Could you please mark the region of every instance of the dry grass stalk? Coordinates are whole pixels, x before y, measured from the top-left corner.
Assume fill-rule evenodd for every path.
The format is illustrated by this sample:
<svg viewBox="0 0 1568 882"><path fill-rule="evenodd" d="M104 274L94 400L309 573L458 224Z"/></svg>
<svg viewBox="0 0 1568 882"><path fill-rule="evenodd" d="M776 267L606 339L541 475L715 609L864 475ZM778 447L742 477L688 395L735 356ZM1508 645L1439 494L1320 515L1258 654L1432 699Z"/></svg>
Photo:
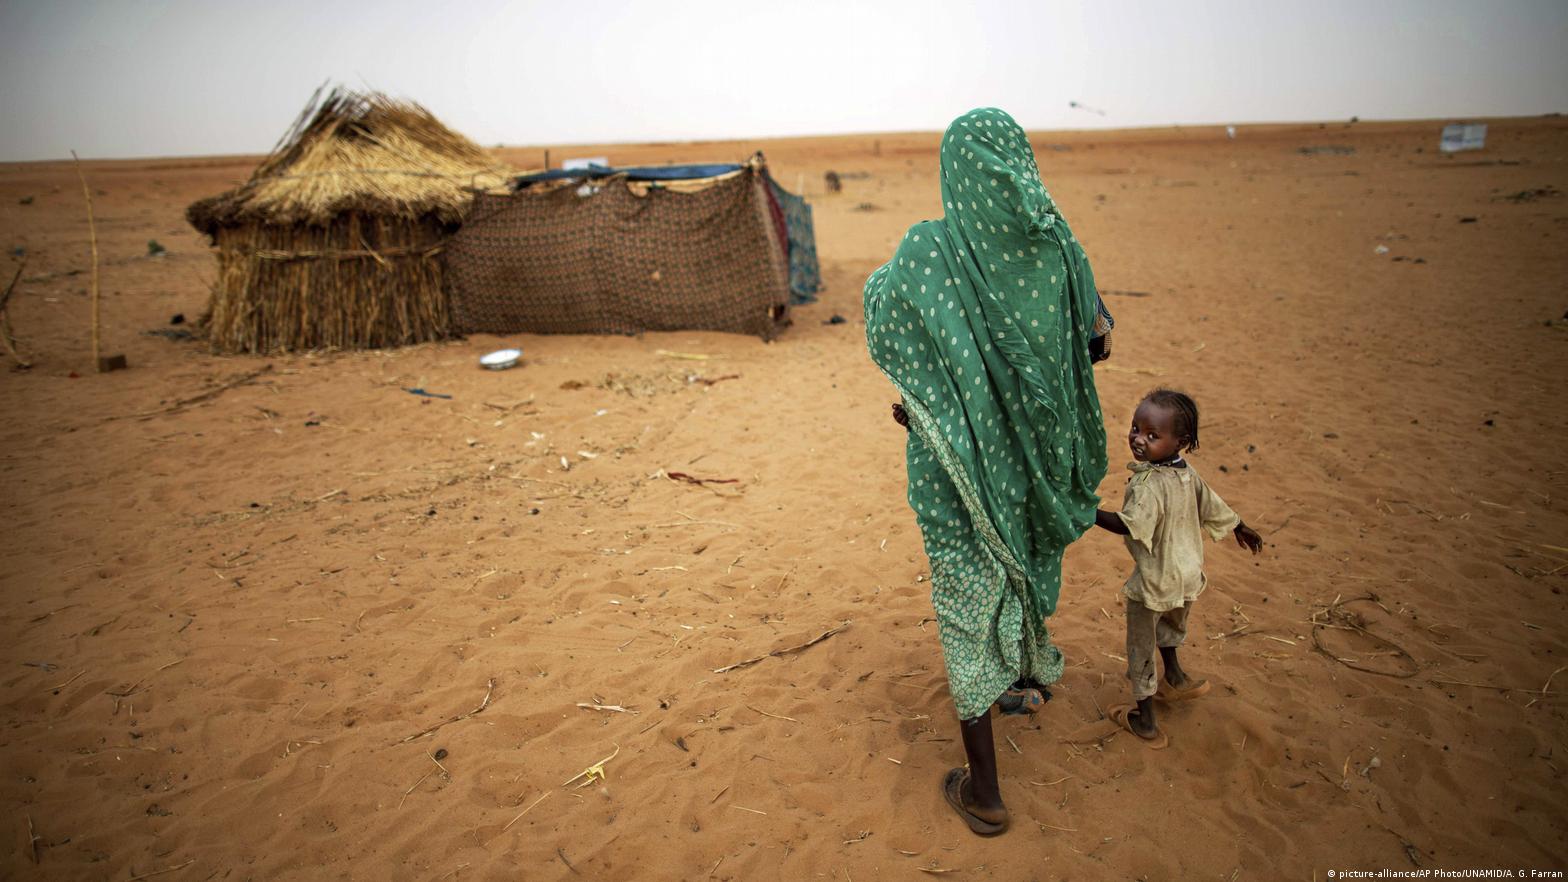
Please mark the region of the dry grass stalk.
<svg viewBox="0 0 1568 882"><path fill-rule="evenodd" d="M755 664L772 657L777 657L806 649L846 629L853 621L845 621L838 626L829 630L806 642L796 646L771 651L764 655L740 661L714 670L714 673L723 673Z"/></svg>
<svg viewBox="0 0 1568 882"><path fill-rule="evenodd" d="M580 786L588 786L596 780L605 781L604 765L617 756L621 747L617 744L612 754L589 766L565 782L561 786L565 787L583 778L583 782Z"/></svg>
<svg viewBox="0 0 1568 882"><path fill-rule="evenodd" d="M1372 633L1362 623L1359 616L1344 609L1345 604L1361 601L1370 602L1382 607L1376 595L1371 593L1347 599L1337 596L1334 601L1322 609L1314 612L1310 619L1311 627L1310 633L1314 647L1317 651L1339 663L1354 670L1402 679L1413 677L1418 673L1420 665L1412 655L1401 646L1388 639ZM1389 654L1402 657L1409 663L1411 670L1407 672L1387 671L1360 665L1353 660L1336 656L1322 645L1318 635L1322 629L1353 630L1390 648Z"/></svg>
<svg viewBox="0 0 1568 882"><path fill-rule="evenodd" d="M26 265L24 258L18 265L15 275L4 291L0 296L0 344L3 344L19 369L25 370L31 368L31 363L21 356L16 347L7 309L11 297L22 275Z"/></svg>
<svg viewBox="0 0 1568 882"><path fill-rule="evenodd" d="M582 702L578 702L576 706L580 708L610 712L630 714L636 715L638 712L629 708L617 705L609 705L594 703Z"/></svg>
<svg viewBox="0 0 1568 882"><path fill-rule="evenodd" d="M767 717L799 723L800 721L791 717L775 714L747 705L747 708L766 717Z"/></svg>
<svg viewBox="0 0 1568 882"><path fill-rule="evenodd" d="M62 683L51 687L47 687L44 691L51 692L64 688L74 682L85 674L85 668Z"/></svg>
<svg viewBox="0 0 1568 882"><path fill-rule="evenodd" d="M532 803L531 803L503 827L502 832L506 831L531 810L551 795L552 791L546 791Z"/></svg>
<svg viewBox="0 0 1568 882"><path fill-rule="evenodd" d="M145 419L154 416L178 413L193 405L214 399L227 391L250 383L273 370L273 365L269 364L259 369L238 375L214 388L202 393L178 400L167 407L120 416L110 416L109 420L128 418Z"/></svg>
<svg viewBox="0 0 1568 882"><path fill-rule="evenodd" d="M135 874L129 877L128 882L149 878L183 869L197 862L193 859L179 865L173 866L143 874Z"/></svg>
<svg viewBox="0 0 1568 882"><path fill-rule="evenodd" d="M480 713L488 707L495 683L493 678L487 681L487 690L480 704L473 710L448 719L413 735L406 737L397 743L406 743L431 734L445 726L471 717Z"/></svg>

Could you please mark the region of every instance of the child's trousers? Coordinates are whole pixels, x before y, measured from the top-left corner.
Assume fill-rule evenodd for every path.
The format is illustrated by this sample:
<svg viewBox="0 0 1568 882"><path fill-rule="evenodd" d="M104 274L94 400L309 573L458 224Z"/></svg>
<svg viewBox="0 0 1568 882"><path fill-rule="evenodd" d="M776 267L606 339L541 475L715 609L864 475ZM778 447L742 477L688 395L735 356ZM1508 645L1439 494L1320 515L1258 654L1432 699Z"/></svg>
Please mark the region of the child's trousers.
<svg viewBox="0 0 1568 882"><path fill-rule="evenodd" d="M1189 601L1179 607L1163 612L1151 610L1138 601L1127 599L1126 620L1127 624L1126 649L1128 664L1127 677L1131 683L1135 700L1142 700L1153 696L1157 690L1158 682L1156 656L1159 647L1176 647L1182 645L1186 636L1187 622L1192 603Z"/></svg>

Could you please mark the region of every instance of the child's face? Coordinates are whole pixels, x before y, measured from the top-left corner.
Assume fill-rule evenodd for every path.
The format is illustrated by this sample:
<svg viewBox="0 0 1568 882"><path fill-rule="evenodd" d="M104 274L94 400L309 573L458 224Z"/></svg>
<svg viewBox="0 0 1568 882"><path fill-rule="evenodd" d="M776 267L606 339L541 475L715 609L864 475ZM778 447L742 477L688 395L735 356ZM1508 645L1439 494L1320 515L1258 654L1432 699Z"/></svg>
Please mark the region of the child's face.
<svg viewBox="0 0 1568 882"><path fill-rule="evenodd" d="M1171 458L1179 453L1183 439L1178 437L1174 429L1175 415L1171 409L1145 401L1140 403L1134 415L1128 438L1129 446L1135 459L1140 462L1161 462Z"/></svg>

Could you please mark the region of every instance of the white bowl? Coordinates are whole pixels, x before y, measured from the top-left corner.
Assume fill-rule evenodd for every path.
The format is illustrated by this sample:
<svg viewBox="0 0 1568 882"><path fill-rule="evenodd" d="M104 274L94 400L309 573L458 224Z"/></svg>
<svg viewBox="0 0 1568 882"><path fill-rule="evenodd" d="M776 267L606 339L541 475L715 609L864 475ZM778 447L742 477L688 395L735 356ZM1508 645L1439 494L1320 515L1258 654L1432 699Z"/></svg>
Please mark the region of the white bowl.
<svg viewBox="0 0 1568 882"><path fill-rule="evenodd" d="M480 364L485 368L492 370L504 370L516 366L521 355L521 351L517 349L504 349L486 354L480 358Z"/></svg>

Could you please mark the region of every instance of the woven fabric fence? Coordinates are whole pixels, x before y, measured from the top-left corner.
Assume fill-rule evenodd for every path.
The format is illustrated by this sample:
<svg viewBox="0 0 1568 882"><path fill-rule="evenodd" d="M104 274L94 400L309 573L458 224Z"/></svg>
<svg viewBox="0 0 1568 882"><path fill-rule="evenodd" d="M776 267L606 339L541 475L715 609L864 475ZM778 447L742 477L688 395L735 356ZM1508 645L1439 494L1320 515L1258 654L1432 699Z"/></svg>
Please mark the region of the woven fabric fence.
<svg viewBox="0 0 1568 882"><path fill-rule="evenodd" d="M469 216L443 252L452 304L454 328L458 333L571 333L630 334L644 331L711 330L775 337L787 322L790 294L785 231L770 206L764 172L749 169L694 192L677 192L662 187L640 188L641 196L617 177L549 189L478 195Z"/></svg>

